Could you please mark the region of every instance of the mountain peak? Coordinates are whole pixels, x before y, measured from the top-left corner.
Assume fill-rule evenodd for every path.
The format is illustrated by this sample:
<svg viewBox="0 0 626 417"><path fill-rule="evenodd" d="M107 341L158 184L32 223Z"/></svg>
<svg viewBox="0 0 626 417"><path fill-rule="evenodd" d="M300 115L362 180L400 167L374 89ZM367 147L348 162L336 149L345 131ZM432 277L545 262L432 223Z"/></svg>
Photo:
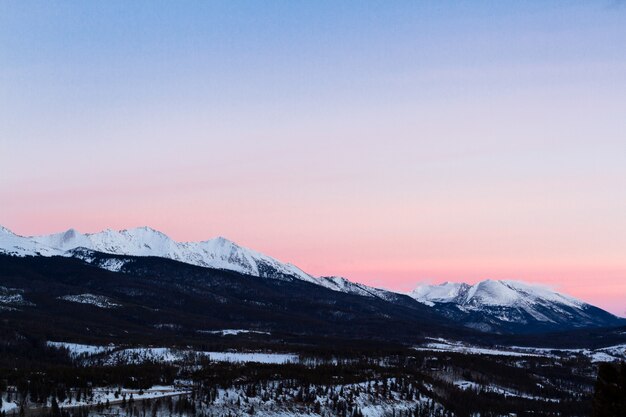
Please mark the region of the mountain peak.
<svg viewBox="0 0 626 417"><path fill-rule="evenodd" d="M538 299L575 306L580 306L583 302L574 298L559 293L543 285L533 284L510 280L502 280L486 279L472 285L464 283L445 282L438 285L420 285L409 294L416 300L427 304L434 303L453 303L465 306L471 305L480 306L488 305L493 306L512 306L529 299Z"/></svg>
<svg viewBox="0 0 626 417"><path fill-rule="evenodd" d="M211 241L223 246L230 245L235 246L239 246L233 241L225 237L221 236L217 236L217 237L208 240L206 241Z"/></svg>
<svg viewBox="0 0 626 417"><path fill-rule="evenodd" d="M14 235L14 233L12 231L5 227L0 225L0 233L8 234L10 235Z"/></svg>
<svg viewBox="0 0 626 417"><path fill-rule="evenodd" d="M467 326L486 331L493 331L497 329L525 328L530 329L538 327L553 330L565 328L615 324L617 319L611 314L598 309L582 301L560 293L546 286L510 280L499 280L487 279L471 285L463 283L445 283L438 285L420 285L409 295L419 302L437 309L447 316L465 322Z"/></svg>
<svg viewBox="0 0 626 417"><path fill-rule="evenodd" d="M230 270L246 274L263 277L293 277L312 282L316 280L298 268L252 250L245 248L222 236L201 242L176 242L162 232L147 226L118 230L107 229L96 233L82 234L74 229L70 229L64 232L44 236L22 237L9 234L8 229L0 243L0 252L23 256L37 254L71 256L71 251L80 247L94 251L118 255L163 257L199 266Z"/></svg>
<svg viewBox="0 0 626 417"><path fill-rule="evenodd" d="M155 229L148 226L140 226L132 228L120 230L119 232L114 232L117 233L132 235L153 235L170 238L166 234L160 231Z"/></svg>
<svg viewBox="0 0 626 417"><path fill-rule="evenodd" d="M69 229L63 233L63 238L67 240L74 238L81 233L76 230L77 229L71 228Z"/></svg>
<svg viewBox="0 0 626 417"><path fill-rule="evenodd" d="M145 226L140 226L128 229L125 230L130 231L138 231L151 232L161 234L165 234L160 231L151 227L147 226L143 225Z"/></svg>

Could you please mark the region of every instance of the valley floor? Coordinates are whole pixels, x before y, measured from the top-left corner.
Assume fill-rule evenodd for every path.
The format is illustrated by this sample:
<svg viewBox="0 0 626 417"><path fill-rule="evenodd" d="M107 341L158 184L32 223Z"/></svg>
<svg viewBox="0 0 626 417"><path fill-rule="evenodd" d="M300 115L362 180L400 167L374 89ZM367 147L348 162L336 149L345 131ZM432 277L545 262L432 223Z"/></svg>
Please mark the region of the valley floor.
<svg viewBox="0 0 626 417"><path fill-rule="evenodd" d="M2 410L8 417L23 415L44 417L133 416L169 417L174 416L368 416L372 417L431 416L485 417L490 416L589 416L598 363L604 358L617 361L625 358L626 345L598 349L554 349L519 347L483 347L442 339L431 339L422 345L395 353L352 353L339 350L333 355L271 351L250 351L234 350L215 352L185 348L91 345L51 341L42 348L46 355L54 355L58 364L45 366L38 371L8 372L7 387L1 388Z"/></svg>

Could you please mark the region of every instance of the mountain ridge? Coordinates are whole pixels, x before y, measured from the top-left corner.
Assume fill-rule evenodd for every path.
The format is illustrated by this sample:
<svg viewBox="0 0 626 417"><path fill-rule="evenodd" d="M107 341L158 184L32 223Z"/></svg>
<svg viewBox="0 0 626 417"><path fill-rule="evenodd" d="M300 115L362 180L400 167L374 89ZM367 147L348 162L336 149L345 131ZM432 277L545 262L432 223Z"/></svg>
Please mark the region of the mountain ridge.
<svg viewBox="0 0 626 417"><path fill-rule="evenodd" d="M255 276L285 279L292 277L337 291L391 300L406 295L353 282L341 277L314 277L293 264L282 262L272 257L242 246L222 236L202 241L176 242L164 233L147 226L133 228L118 230L106 229L100 232L83 234L72 228L66 231L47 235L23 236L18 235L4 227L0 238L0 252L20 256L31 255L54 256L74 256L79 248L110 254L136 256L151 256L162 257L198 266L228 270Z"/></svg>
<svg viewBox="0 0 626 417"><path fill-rule="evenodd" d="M464 283L453 283L447 282L437 285L420 285L409 294L415 300L435 309L445 316L464 323L468 326L487 331L493 331L497 328L510 328L523 326L533 322L538 322L551 325L572 325L572 327L581 327L592 326L599 322L609 324L623 319L583 301L555 291L545 286L510 280L493 280L487 279L472 285Z"/></svg>
<svg viewBox="0 0 626 417"><path fill-rule="evenodd" d="M619 323L619 318L585 302L540 286L514 281L485 280L473 285L462 283L446 283L438 285L421 285L408 295L372 287L337 276L316 277L289 263L284 263L274 258L237 244L223 237L219 237L197 242L177 242L161 232L146 226L120 230L107 229L96 233L81 233L75 229L47 235L20 236L0 225L0 253L21 256L54 256L75 257L100 268L119 273L126 261L122 257L159 257L202 267L232 271L258 277L285 280L301 280L335 291L407 305L408 300L430 307L442 316L458 321L468 327L489 332L511 331L517 332L540 327L552 330L560 328L600 327ZM119 257L94 256L95 252Z"/></svg>

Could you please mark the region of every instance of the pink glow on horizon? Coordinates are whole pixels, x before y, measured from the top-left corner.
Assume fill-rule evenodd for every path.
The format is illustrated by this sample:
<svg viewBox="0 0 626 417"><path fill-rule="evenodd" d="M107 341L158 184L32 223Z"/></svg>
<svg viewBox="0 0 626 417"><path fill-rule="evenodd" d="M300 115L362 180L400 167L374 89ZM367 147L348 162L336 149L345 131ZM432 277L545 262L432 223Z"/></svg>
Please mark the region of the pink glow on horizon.
<svg viewBox="0 0 626 417"><path fill-rule="evenodd" d="M521 265L519 260L499 261L495 259L486 260L452 259L428 259L403 255L395 259L371 259L378 249L372 246L372 242L348 247L330 240L317 244L301 241L301 246L285 241L271 241L262 233L234 229L234 234L241 235L239 239L215 229L211 233L201 234L196 230L175 232L179 223L155 217L155 223L140 223L143 213L138 212L136 222L110 221L107 217L96 223L90 216L77 214L71 226L83 232L97 232L105 228L120 229L148 225L167 234L177 241L205 240L220 235L231 239L244 246L263 252L284 262L291 262L315 276L339 275L361 283L400 292L409 292L420 284L438 284L447 281L473 283L486 279L516 280L549 286L555 290L575 297L605 309L619 316L626 316L626 312L623 294L626 294L626 269L616 264L614 268L598 265L587 265L573 266L574 262L552 260L532 266ZM70 227L65 222L63 213L58 213L59 220L54 222L56 216L52 213L39 221L20 226L5 225L18 234L29 235L53 233L65 230ZM383 250L378 256L388 257L389 253ZM594 282L602 282L601 286L593 285ZM392 253L398 248L388 248Z"/></svg>

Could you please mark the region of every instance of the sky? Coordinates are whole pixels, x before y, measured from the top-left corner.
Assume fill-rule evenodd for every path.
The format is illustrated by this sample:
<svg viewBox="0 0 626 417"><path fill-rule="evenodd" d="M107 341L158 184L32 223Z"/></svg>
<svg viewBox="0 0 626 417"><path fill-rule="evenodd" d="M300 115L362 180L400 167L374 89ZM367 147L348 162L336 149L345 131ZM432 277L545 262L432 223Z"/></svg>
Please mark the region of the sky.
<svg viewBox="0 0 626 417"><path fill-rule="evenodd" d="M22 235L53 233L73 227L84 232L149 225L178 240L202 240L220 235L319 275L342 275L354 281L406 292L420 283L513 279L545 284L626 317L626 2L616 1L449 2L445 1L178 1L87 1L0 1L0 224Z"/></svg>

